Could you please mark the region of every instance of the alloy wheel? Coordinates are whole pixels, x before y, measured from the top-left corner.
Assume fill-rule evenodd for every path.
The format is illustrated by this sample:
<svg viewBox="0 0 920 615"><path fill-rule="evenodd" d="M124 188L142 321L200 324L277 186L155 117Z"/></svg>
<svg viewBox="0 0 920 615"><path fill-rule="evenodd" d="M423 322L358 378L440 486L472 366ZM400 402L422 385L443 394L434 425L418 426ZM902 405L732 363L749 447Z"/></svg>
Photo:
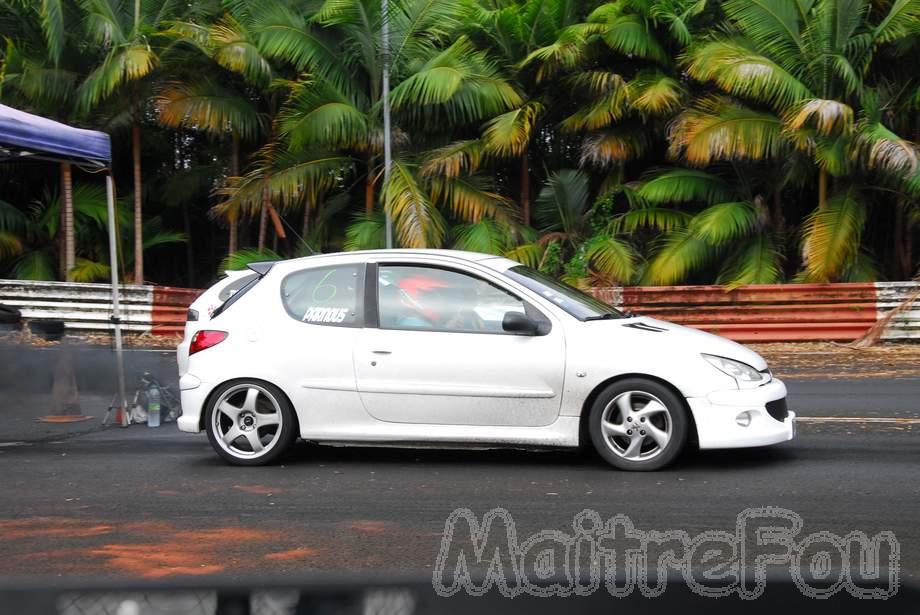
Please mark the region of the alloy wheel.
<svg viewBox="0 0 920 615"><path fill-rule="evenodd" d="M250 383L244 383L230 388L223 392L216 402L212 418L212 427L216 442L224 451L237 458L255 458L266 454L276 446L282 434L283 416L279 403L271 393L264 388Z"/></svg>
<svg viewBox="0 0 920 615"><path fill-rule="evenodd" d="M664 451L671 439L673 428L672 418L666 405L656 396L643 391L632 390L619 394L607 404L602 414L601 427L604 442L615 455L630 461L644 461L654 458Z"/></svg>

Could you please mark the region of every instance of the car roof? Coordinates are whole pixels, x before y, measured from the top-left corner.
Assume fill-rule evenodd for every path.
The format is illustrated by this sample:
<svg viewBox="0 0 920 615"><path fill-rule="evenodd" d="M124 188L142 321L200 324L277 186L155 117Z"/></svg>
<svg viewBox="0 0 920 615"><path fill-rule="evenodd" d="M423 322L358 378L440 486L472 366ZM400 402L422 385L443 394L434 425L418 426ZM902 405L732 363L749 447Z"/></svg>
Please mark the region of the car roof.
<svg viewBox="0 0 920 615"><path fill-rule="evenodd" d="M428 256L438 258L447 258L457 260L480 263L486 261L497 261L489 265L496 265L500 263L507 263L504 267L500 266L495 268L502 269L514 264L518 264L503 257L489 254L467 251L444 249L419 249L400 248L396 249L384 249L341 252L316 255L282 261L287 264L307 263L315 259L325 259L339 257L347 257L364 256L367 261L377 257L390 258L402 256Z"/></svg>

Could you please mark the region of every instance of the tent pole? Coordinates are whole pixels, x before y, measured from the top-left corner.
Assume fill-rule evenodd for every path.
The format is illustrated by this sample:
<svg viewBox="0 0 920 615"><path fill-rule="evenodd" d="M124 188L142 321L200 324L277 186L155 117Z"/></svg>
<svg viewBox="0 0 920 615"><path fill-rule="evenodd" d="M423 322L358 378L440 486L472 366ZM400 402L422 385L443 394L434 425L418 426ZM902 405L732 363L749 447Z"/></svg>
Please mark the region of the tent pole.
<svg viewBox="0 0 920 615"><path fill-rule="evenodd" d="M112 308L112 314L111 319L114 330L118 389L117 393L121 411L121 425L127 427L127 403L126 398L120 311L119 301L118 268L117 247L116 243L117 231L115 213L114 185L111 172L106 177L108 225L110 261Z"/></svg>

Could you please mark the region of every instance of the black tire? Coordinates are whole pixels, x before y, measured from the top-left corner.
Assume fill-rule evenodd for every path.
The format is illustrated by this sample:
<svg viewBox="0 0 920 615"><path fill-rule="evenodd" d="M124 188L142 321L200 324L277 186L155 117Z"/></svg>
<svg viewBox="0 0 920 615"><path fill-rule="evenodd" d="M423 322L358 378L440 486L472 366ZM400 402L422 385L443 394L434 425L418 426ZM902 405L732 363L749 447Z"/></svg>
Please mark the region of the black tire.
<svg viewBox="0 0 920 615"><path fill-rule="evenodd" d="M595 451L609 464L619 469L634 471L654 471L664 468L673 462L685 448L690 427L685 404L671 389L653 380L642 378L629 378L612 384L599 394L592 404L588 421L588 429ZM642 419L655 422L658 434L669 428L669 436L663 449L643 428L641 438L635 429L629 431L632 435L605 435L602 425L605 416L618 411L620 406L613 402L628 392L635 394L625 397L622 403L631 405L639 415L645 406L638 406L644 397L656 398L667 411L667 418L660 412ZM640 440L639 446L658 450L645 453L651 457L625 458L623 454L629 452L629 443L634 439ZM613 426L623 430L639 422L621 423ZM651 403L651 398L645 404Z"/></svg>
<svg viewBox="0 0 920 615"><path fill-rule="evenodd" d="M225 383L216 388L210 398L206 408L204 427L211 445L221 458L232 465L247 466L267 465L277 461L290 450L298 435L297 420L293 407L287 396L275 385L261 380L253 379L237 379ZM255 433L260 434L259 439L267 442L262 452L258 452L251 446L249 452L237 450L242 446L246 446L250 441L243 431L227 445L219 442L220 434L216 433L215 415L218 411L218 405L223 401L238 401L241 395L245 398L249 390L258 390L255 402L257 410L254 416L275 416L264 410L273 410L276 406L280 419L280 428L272 430L272 426L260 426L256 417ZM235 424L227 414L221 414L218 418L222 430L227 431ZM241 406L241 414L248 411Z"/></svg>

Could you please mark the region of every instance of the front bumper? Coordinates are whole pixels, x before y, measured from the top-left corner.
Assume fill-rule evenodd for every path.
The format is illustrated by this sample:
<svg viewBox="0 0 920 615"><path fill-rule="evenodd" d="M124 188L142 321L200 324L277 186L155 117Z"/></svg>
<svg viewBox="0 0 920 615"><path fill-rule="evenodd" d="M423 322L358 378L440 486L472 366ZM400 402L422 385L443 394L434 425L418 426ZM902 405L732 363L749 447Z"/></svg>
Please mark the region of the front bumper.
<svg viewBox="0 0 920 615"><path fill-rule="evenodd" d="M757 389L716 391L704 397L692 397L687 399L697 428L700 449L743 448L775 444L793 439L796 432L795 413L790 411L783 420L774 419L767 410L766 403L785 398L787 391L782 381L775 379ZM737 420L739 413L748 412L751 420L747 426L740 425Z"/></svg>

